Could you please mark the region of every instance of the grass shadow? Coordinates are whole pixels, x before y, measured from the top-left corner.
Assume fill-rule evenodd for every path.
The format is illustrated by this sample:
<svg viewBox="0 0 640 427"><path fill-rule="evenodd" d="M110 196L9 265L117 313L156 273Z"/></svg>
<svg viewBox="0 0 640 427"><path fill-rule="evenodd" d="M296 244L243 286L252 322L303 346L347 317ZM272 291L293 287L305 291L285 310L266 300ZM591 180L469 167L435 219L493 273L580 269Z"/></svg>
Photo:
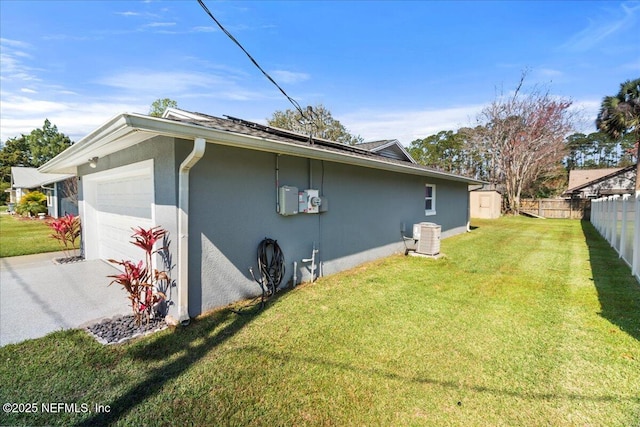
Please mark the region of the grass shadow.
<svg viewBox="0 0 640 427"><path fill-rule="evenodd" d="M568 392L557 392L551 391L547 393L533 392L528 392L521 390L512 390L469 384L463 384L458 381L447 381L421 376L406 376L399 373L373 367L365 368L341 361L337 361L316 356L298 356L291 354L284 354L267 350L261 347L247 346L242 347L242 351L252 352L257 354L268 355L270 359L279 360L288 363L292 361L355 373L388 380L411 383L432 385L447 389L456 390L466 389L478 393L487 393L493 395L521 399L548 401L554 399L561 399L571 401L598 402L615 402L626 401L634 403L640 403L640 396L624 396L608 393L591 395Z"/></svg>
<svg viewBox="0 0 640 427"><path fill-rule="evenodd" d="M632 275L629 267L588 220L581 221L583 231L589 251L589 257L592 273L592 279L596 288L601 308L600 315L640 342L640 285Z"/></svg>
<svg viewBox="0 0 640 427"><path fill-rule="evenodd" d="M166 364L154 370L152 375L146 377L110 402L106 403L111 410L107 412L96 412L89 418L82 421L80 425L92 426L97 425L108 425L114 423L123 417L138 405L162 390L163 386L168 382L176 378L208 354L211 350L220 345L236 334L253 321L262 312L269 309L276 301L291 289L283 289L265 303L264 308L252 315L240 315L233 312L230 308L226 308L207 316L196 319L187 327L181 327L156 339L145 339L132 343L127 352L130 356L136 359L149 361L168 360Z"/></svg>

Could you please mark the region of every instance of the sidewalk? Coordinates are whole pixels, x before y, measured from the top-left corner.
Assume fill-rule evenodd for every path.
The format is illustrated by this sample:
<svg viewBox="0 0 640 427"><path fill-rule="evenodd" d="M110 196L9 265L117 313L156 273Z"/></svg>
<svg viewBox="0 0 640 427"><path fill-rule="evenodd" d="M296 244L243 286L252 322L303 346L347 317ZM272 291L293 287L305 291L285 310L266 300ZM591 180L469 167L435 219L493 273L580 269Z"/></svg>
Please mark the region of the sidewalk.
<svg viewBox="0 0 640 427"><path fill-rule="evenodd" d="M111 280L106 276L119 273L116 268L101 260L84 261L67 264L55 264L52 259L64 257L62 252L49 253L5 258L0 258L0 346L42 336L57 330L75 328L98 319L123 314L128 314L129 310L126 292L117 285L107 286Z"/></svg>

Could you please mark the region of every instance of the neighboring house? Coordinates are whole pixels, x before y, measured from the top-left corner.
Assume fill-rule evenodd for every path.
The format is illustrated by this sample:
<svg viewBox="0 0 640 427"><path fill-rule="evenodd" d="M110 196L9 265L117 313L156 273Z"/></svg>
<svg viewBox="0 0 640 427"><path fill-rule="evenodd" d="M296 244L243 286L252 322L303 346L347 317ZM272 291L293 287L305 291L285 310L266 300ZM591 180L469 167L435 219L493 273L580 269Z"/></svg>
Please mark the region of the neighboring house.
<svg viewBox="0 0 640 427"><path fill-rule="evenodd" d="M77 189L76 178L74 174L44 173L39 172L37 168L23 167L11 167L11 173L10 206L14 206L18 203L24 195L32 191L39 191L45 194L47 198L48 215L55 218L69 214L78 215L77 196Z"/></svg>
<svg viewBox="0 0 640 427"><path fill-rule="evenodd" d="M568 188L562 195L573 198L597 198L599 197L620 194L633 194L635 191L636 165L632 165L624 168L618 168L571 170L569 176L569 183Z"/></svg>
<svg viewBox="0 0 640 427"><path fill-rule="evenodd" d="M398 160L407 161L416 164L417 163L396 138L392 140L384 140L362 143L356 144L355 146L369 151L380 156Z"/></svg>
<svg viewBox="0 0 640 427"><path fill-rule="evenodd" d="M468 185L481 182L465 177L436 171L413 163L410 157L403 159L385 157L360 145L349 146L229 117L221 118L169 108L161 118L125 113L115 117L41 167L41 172L76 173L80 180L80 212L83 222L83 239L86 258L142 259L142 252L130 243L131 227L161 226L171 233L173 261L178 266L171 276L178 281L169 313L182 322L207 310L259 294L259 287L248 272L250 267L256 270L256 247L265 237L276 239L284 254L287 269L282 284L311 279L311 263L302 260L311 258L315 247L319 275L331 274L377 258L404 251L402 234L411 235L413 223L426 222L441 224L442 238L465 232L469 221ZM316 213L296 213L304 208Z"/></svg>

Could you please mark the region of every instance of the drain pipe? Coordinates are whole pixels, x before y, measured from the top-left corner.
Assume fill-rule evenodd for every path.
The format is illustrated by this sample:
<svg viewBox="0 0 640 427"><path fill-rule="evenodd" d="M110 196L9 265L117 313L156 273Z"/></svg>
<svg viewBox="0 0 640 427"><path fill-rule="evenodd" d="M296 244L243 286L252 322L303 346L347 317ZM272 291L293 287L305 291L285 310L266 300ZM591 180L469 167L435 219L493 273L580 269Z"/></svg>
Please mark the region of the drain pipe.
<svg viewBox="0 0 640 427"><path fill-rule="evenodd" d="M202 138L195 138L194 143L193 150L181 164L179 170L179 189L178 212L178 233L179 237L178 246L178 322L184 325L188 324L190 319L188 309L188 262L189 258L188 254L189 238L189 177L191 168L203 157L206 146L206 140Z"/></svg>

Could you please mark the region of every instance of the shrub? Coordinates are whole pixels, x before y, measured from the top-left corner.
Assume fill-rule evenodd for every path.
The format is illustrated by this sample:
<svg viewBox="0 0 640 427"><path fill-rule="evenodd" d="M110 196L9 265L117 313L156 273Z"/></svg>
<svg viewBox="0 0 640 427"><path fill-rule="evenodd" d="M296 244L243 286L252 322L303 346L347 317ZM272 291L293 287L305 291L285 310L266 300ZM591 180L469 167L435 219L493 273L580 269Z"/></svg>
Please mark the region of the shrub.
<svg viewBox="0 0 640 427"><path fill-rule="evenodd" d="M48 224L54 232L49 236L59 241L67 257L72 257L72 251L74 257L76 254L76 243L81 234L81 227L80 218L71 214L68 214L63 217L51 220Z"/></svg>
<svg viewBox="0 0 640 427"><path fill-rule="evenodd" d="M46 195L41 192L37 191L33 191L24 195L19 202L16 207L16 212L21 215L35 216L40 213L48 213L47 204L47 199Z"/></svg>
<svg viewBox="0 0 640 427"><path fill-rule="evenodd" d="M161 290L166 290L168 284L172 283L168 271L161 271L152 268L152 256L157 253L162 257L166 267L168 249L167 231L159 227L153 227L147 230L140 228L134 229L133 239L132 243L145 251L145 260L137 263L127 260L118 261L110 258L109 262L122 266L124 270L122 274L107 276L114 279L108 284L118 283L128 292L131 305L136 324L141 325L143 317L147 322L154 313L154 307L162 306L167 294ZM154 248L158 241L162 241L163 247L156 250Z"/></svg>

